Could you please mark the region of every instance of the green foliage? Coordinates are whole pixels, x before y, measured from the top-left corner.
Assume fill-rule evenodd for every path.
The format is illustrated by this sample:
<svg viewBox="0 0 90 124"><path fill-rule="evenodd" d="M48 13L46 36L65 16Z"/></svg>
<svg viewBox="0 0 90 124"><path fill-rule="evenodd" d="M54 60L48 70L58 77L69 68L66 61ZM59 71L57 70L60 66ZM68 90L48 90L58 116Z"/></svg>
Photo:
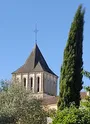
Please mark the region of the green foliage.
<svg viewBox="0 0 90 124"><path fill-rule="evenodd" d="M86 87L83 88L87 91L90 91L90 86L88 86Z"/></svg>
<svg viewBox="0 0 90 124"><path fill-rule="evenodd" d="M86 98L85 99L90 102L90 96L86 96Z"/></svg>
<svg viewBox="0 0 90 124"><path fill-rule="evenodd" d="M52 124L90 124L90 111L85 109L77 109L76 107L72 106L71 107L63 109L62 111L58 111L56 117L54 119Z"/></svg>
<svg viewBox="0 0 90 124"><path fill-rule="evenodd" d="M85 100L83 101L81 101L81 107L82 107L89 110L90 112L90 96L86 96ZM90 93L90 87L88 86L89 87L85 87L86 91L89 91Z"/></svg>
<svg viewBox="0 0 90 124"><path fill-rule="evenodd" d="M56 113L56 109L49 109L47 112L47 116L53 118L55 117Z"/></svg>
<svg viewBox="0 0 90 124"><path fill-rule="evenodd" d="M80 91L82 88L82 83L83 85L82 78L83 63L82 56L83 52L82 47L83 37L83 33L84 17L84 9L83 11L82 6L81 4L78 8L78 9L75 15L74 20L72 23L70 31L69 36L66 47L64 51L64 56L63 63L61 68L60 85L60 96L58 104L58 106L61 110L62 109L65 107L69 107L72 102L75 102L75 105L78 107L80 104Z"/></svg>
<svg viewBox="0 0 90 124"><path fill-rule="evenodd" d="M90 72L83 70L82 73L83 75L90 79Z"/></svg>
<svg viewBox="0 0 90 124"><path fill-rule="evenodd" d="M85 109L90 111L90 101L87 100L83 102L81 100L81 106L79 107L84 108L85 108Z"/></svg>
<svg viewBox="0 0 90 124"><path fill-rule="evenodd" d="M4 80L0 80L0 91L4 91L2 90L7 91L10 84L10 81Z"/></svg>
<svg viewBox="0 0 90 124"><path fill-rule="evenodd" d="M16 85L11 85L13 86L9 87L7 93L6 91L2 91L0 94L0 124L45 124L46 122L46 116L41 104L41 101L34 98L33 98L32 94L28 91L25 90L22 86Z"/></svg>

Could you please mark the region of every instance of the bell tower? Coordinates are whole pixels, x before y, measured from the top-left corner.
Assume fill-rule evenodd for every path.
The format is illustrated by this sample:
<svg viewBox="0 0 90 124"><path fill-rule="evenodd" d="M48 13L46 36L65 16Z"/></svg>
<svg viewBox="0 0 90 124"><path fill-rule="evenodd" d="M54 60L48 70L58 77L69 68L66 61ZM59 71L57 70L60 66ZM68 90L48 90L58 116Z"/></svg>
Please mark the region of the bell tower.
<svg viewBox="0 0 90 124"><path fill-rule="evenodd" d="M27 59L25 63L18 69L12 73L12 79L13 77L14 81L18 81L17 80L22 83L23 86L27 89L31 90L34 95L35 93L36 97L40 97L43 98L49 96L56 96L57 94L57 82L58 76L50 69L45 60L36 42L35 46L30 55Z"/></svg>

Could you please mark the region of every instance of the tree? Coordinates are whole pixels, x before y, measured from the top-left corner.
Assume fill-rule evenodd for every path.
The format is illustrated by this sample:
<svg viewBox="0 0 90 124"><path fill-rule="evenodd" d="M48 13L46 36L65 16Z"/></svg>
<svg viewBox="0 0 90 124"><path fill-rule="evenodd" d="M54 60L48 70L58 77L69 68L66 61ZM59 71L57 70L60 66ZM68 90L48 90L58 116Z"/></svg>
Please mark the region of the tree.
<svg viewBox="0 0 90 124"><path fill-rule="evenodd" d="M82 74L83 66L83 62L82 57L83 51L82 46L83 48L82 42L83 44L83 34L84 18L84 12L85 12L83 8L82 10L82 6L81 4L78 8L74 18L74 22L73 20L69 34L69 36L66 47L64 51L64 56L63 63L61 67L60 85L60 95L58 105L59 108L63 109L65 107L69 107L72 102L75 102L75 105L78 107L80 104L80 91L82 88L82 79L83 75Z"/></svg>
<svg viewBox="0 0 90 124"><path fill-rule="evenodd" d="M0 124L43 124L41 123L46 124L46 116L41 104L41 101L37 99L35 99L30 91L26 91L21 85L20 87L17 83L17 85L13 85L10 87L9 87L7 91L2 91L0 94Z"/></svg>
<svg viewBox="0 0 90 124"><path fill-rule="evenodd" d="M83 75L90 79L90 72L83 70L82 73Z"/></svg>
<svg viewBox="0 0 90 124"><path fill-rule="evenodd" d="M74 106L73 105L68 108L66 108L61 111L57 111L57 114L54 119L52 124L90 124L90 109L84 109L86 108L78 109Z"/></svg>
<svg viewBox="0 0 90 124"><path fill-rule="evenodd" d="M10 84L10 81L6 80L0 80L0 91L7 91Z"/></svg>

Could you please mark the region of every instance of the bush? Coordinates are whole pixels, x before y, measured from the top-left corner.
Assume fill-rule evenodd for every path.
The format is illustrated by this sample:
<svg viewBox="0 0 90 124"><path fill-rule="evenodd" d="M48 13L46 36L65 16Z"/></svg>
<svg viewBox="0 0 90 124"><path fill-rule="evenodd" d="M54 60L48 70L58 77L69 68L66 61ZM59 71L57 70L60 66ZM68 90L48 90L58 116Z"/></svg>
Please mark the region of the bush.
<svg viewBox="0 0 90 124"><path fill-rule="evenodd" d="M65 108L65 109L61 111L57 111L56 117L55 118L54 117L53 124L90 124L90 111L85 109L77 109L76 107L72 106L69 108Z"/></svg>
<svg viewBox="0 0 90 124"><path fill-rule="evenodd" d="M29 93L31 92L25 90L22 86L16 85L11 85L13 86L9 87L7 91L4 91L0 92L0 124L46 124L46 116L44 110L42 108L41 101L34 98L33 99L32 93Z"/></svg>
<svg viewBox="0 0 90 124"><path fill-rule="evenodd" d="M56 109L49 109L47 112L47 116L53 118L55 117L56 113Z"/></svg>
<svg viewBox="0 0 90 124"><path fill-rule="evenodd" d="M85 102L81 101L81 106L79 107L84 108L85 108L85 109L90 111L90 99L89 101L87 100L83 101Z"/></svg>

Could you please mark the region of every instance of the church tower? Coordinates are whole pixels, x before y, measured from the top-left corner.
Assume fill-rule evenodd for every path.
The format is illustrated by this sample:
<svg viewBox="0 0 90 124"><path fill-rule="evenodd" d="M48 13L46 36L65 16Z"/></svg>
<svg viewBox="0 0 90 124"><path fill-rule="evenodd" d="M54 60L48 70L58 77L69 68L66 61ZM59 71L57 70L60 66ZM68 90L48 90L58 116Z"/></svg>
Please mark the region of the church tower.
<svg viewBox="0 0 90 124"><path fill-rule="evenodd" d="M24 65L22 66L18 69L12 73L12 78L16 83L17 81L22 83L22 84L26 89L26 90L28 89L32 91L36 96L37 97L43 98L49 96L56 96L57 94L57 82L58 76L50 69L45 60L37 44L35 44L35 46L30 55L27 59Z"/></svg>

